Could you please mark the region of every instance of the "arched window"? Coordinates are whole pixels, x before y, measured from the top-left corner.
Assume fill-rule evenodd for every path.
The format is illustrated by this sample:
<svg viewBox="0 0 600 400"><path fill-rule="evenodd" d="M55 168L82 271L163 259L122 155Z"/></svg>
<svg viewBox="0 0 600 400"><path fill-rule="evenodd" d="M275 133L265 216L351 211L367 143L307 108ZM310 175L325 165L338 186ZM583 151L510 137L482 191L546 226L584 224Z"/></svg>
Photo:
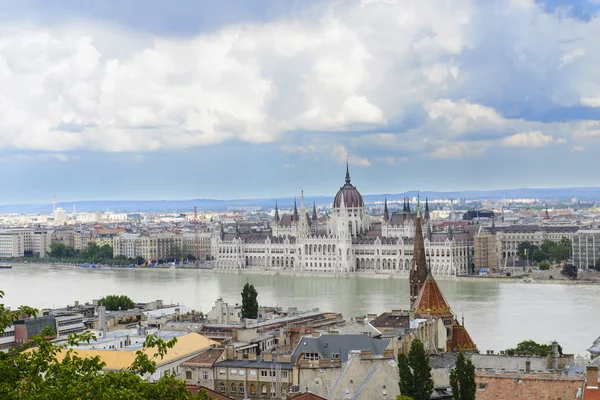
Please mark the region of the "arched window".
<svg viewBox="0 0 600 400"><path fill-rule="evenodd" d="M225 393L225 384L222 382L221 381L219 389L221 393Z"/></svg>
<svg viewBox="0 0 600 400"><path fill-rule="evenodd" d="M235 393L237 392L237 388L235 383L232 383L231 386L231 393Z"/></svg>
<svg viewBox="0 0 600 400"><path fill-rule="evenodd" d="M243 383L240 383L239 386L239 393L242 394L244 393L244 387Z"/></svg>
<svg viewBox="0 0 600 400"><path fill-rule="evenodd" d="M268 394L267 393L267 389L266 385L262 385L261 392L264 395Z"/></svg>
<svg viewBox="0 0 600 400"><path fill-rule="evenodd" d="M250 386L250 394L255 394L256 392L256 387L254 383L253 382Z"/></svg>

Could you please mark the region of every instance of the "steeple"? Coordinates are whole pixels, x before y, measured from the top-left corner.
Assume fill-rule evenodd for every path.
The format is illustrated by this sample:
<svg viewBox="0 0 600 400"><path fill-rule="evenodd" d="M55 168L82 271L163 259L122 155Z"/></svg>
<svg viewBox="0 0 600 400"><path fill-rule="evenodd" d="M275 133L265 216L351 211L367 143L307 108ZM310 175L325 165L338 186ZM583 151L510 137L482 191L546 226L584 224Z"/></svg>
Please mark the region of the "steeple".
<svg viewBox="0 0 600 400"><path fill-rule="evenodd" d="M294 199L294 207L292 219L294 222L298 222L299 218L298 215L298 211L297 206L296 199Z"/></svg>
<svg viewBox="0 0 600 400"><path fill-rule="evenodd" d="M431 225L429 222L427 225L427 236L430 241L431 241L432 237L432 234Z"/></svg>
<svg viewBox="0 0 600 400"><path fill-rule="evenodd" d="M350 173L349 175L349 170L348 159L346 163L347 165L347 167L345 181L346 184L350 184L351 182Z"/></svg>
<svg viewBox="0 0 600 400"><path fill-rule="evenodd" d="M410 309L414 310L416 300L428 274L423 235L421 222L421 215L419 207L417 210L417 215L415 225L416 230L415 231L413 257L409 278L410 280Z"/></svg>
<svg viewBox="0 0 600 400"><path fill-rule="evenodd" d="M403 200L403 212L405 215L407 211L406 202L406 197L404 197Z"/></svg>
<svg viewBox="0 0 600 400"><path fill-rule="evenodd" d="M496 234L495 217L492 220L491 232L494 236Z"/></svg>
<svg viewBox="0 0 600 400"><path fill-rule="evenodd" d="M449 240L453 240L453 232L452 227L453 226L449 225L448 230L448 238Z"/></svg>
<svg viewBox="0 0 600 400"><path fill-rule="evenodd" d="M424 216L425 221L429 221L430 219L430 212L428 202L428 198L426 197L425 207L425 211Z"/></svg>
<svg viewBox="0 0 600 400"><path fill-rule="evenodd" d="M303 212L305 208L304 200L303 189L301 192L301 211Z"/></svg>
<svg viewBox="0 0 600 400"><path fill-rule="evenodd" d="M550 218L548 210L548 206L546 205L545 213L544 218L544 220L550 220Z"/></svg>
<svg viewBox="0 0 600 400"><path fill-rule="evenodd" d="M313 201L313 207L312 216L312 220L315 221L317 220L317 215L316 204L314 200Z"/></svg>
<svg viewBox="0 0 600 400"><path fill-rule="evenodd" d="M276 223L279 223L280 219L278 209L278 205L276 200L276 205L275 209L274 220Z"/></svg>
<svg viewBox="0 0 600 400"><path fill-rule="evenodd" d="M384 210L383 217L384 221L387 222L389 221L389 215L387 203L387 198L385 198L384 206Z"/></svg>
<svg viewBox="0 0 600 400"><path fill-rule="evenodd" d="M407 195L407 213L410 218L411 211L410 206L410 201Z"/></svg>

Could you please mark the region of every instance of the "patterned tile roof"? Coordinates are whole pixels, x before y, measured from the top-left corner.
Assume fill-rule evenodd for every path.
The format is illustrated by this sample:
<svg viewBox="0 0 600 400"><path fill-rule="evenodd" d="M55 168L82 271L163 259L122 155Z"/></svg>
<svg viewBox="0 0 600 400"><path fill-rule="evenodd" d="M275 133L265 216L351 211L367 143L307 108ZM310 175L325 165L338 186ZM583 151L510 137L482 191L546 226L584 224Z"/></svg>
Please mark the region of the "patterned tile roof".
<svg viewBox="0 0 600 400"><path fill-rule="evenodd" d="M415 311L422 316L441 317L441 318L454 316L437 283L429 271L429 273L423 285L415 302Z"/></svg>
<svg viewBox="0 0 600 400"><path fill-rule="evenodd" d="M456 321L455 321L453 326L452 333L452 351L458 350L463 352L472 351L477 351L477 347L471 338L467 330Z"/></svg>

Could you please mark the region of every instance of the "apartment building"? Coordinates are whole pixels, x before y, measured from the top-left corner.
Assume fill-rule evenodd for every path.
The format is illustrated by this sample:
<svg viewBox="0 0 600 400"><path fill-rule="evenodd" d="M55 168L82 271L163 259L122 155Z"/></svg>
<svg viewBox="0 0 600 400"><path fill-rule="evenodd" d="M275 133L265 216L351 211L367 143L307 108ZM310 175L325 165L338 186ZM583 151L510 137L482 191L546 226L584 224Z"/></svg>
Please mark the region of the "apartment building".
<svg viewBox="0 0 600 400"><path fill-rule="evenodd" d="M497 247L500 256L504 259L510 257L517 257L519 243L529 242L539 247L546 239L557 242L564 238L571 240L577 233L579 229L577 226L550 226L528 225L509 225L511 226L499 227L496 228Z"/></svg>
<svg viewBox="0 0 600 400"><path fill-rule="evenodd" d="M140 256L146 259L151 259L155 260L164 259L172 256L175 244L181 247L181 239L171 233L139 234L131 234L127 233L118 236L113 239L113 256L124 256L130 258L135 258Z"/></svg>
<svg viewBox="0 0 600 400"><path fill-rule="evenodd" d="M198 232L198 255L200 260L206 260L211 253L211 238L212 236L210 232ZM190 255L195 256L196 252L196 236L195 232L186 232L180 235L181 244L181 248L184 256Z"/></svg>
<svg viewBox="0 0 600 400"><path fill-rule="evenodd" d="M474 236L474 259L475 271L476 273L481 270L490 270L498 268L499 262L496 236L492 234L482 234Z"/></svg>
<svg viewBox="0 0 600 400"><path fill-rule="evenodd" d="M0 257L22 257L26 255L31 255L41 257L45 257L50 250L51 239L53 231L45 229L9 229L0 231Z"/></svg>
<svg viewBox="0 0 600 400"><path fill-rule="evenodd" d="M0 257L23 257L25 250L25 237L28 232L27 230L5 230L0 232Z"/></svg>
<svg viewBox="0 0 600 400"><path fill-rule="evenodd" d="M9 325L0 335L0 351L7 351L7 350L15 345L15 330L14 325Z"/></svg>
<svg viewBox="0 0 600 400"><path fill-rule="evenodd" d="M580 270L594 267L596 263L600 258L600 230L579 230L572 240L572 254L573 264L579 268Z"/></svg>

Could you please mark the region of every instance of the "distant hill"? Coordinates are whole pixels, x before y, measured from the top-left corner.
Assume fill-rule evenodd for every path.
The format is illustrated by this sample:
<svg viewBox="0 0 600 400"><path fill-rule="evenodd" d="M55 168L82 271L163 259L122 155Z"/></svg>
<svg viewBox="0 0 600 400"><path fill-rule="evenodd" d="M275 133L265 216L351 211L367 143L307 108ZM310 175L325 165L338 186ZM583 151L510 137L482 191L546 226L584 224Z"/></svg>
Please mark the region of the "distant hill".
<svg viewBox="0 0 600 400"><path fill-rule="evenodd" d="M70 212L75 204L78 212L100 211L123 212L177 212L182 211L189 212L196 206L199 211L210 210L225 210L233 208L251 207L274 208L276 199L281 209L288 209L293 207L294 197L278 198L279 199L265 198L223 200L211 199L173 200L149 200L145 201L131 200L96 201L64 202L56 205ZM581 201L600 200L600 188L525 189L518 189L483 191L421 192L422 200L425 195L430 199L464 198L468 200L476 200L534 198L538 198L542 200L556 200L567 201L577 196ZM52 209L52 204L16 204L12 205L0 205L0 213L50 213ZM386 198L391 201L400 200L405 196L412 197L417 196L417 191L409 191L404 193L376 194L362 195L366 203L382 201ZM319 205L330 204L333 200L333 196L311 196L305 198L306 207L312 207L313 200Z"/></svg>

